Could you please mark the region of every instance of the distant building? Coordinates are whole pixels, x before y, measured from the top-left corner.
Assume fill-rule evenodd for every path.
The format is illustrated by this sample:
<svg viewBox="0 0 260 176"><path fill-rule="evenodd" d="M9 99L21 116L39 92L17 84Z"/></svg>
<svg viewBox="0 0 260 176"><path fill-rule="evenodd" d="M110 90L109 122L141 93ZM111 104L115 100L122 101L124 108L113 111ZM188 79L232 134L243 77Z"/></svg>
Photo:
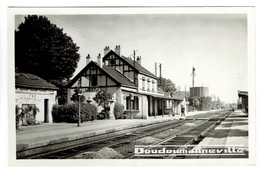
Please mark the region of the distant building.
<svg viewBox="0 0 260 176"><path fill-rule="evenodd" d="M177 91L176 93L172 95L172 98L174 98L174 105L175 113L178 115L182 114L181 113L181 107L184 107L185 109L185 113L186 115L189 110L187 104L188 106L188 98L190 94L187 90L187 92L185 91Z"/></svg>
<svg viewBox="0 0 260 176"><path fill-rule="evenodd" d="M245 113L248 113L248 92L246 91L239 91L238 89L238 107L236 108L244 110Z"/></svg>
<svg viewBox="0 0 260 176"><path fill-rule="evenodd" d="M39 111L35 117L37 121L48 123L53 123L51 111L53 105L56 104L56 97L58 88L52 84L35 75L26 73L16 73L15 76L15 89L16 87L15 93L16 105L20 108L24 109L29 107L36 107L40 110Z"/></svg>
<svg viewBox="0 0 260 176"><path fill-rule="evenodd" d="M135 63L132 59L122 56L120 52L120 46L116 46L114 51L109 49L109 47L105 47L104 52L104 56L102 58L100 53L97 57L97 62L92 61L89 55L86 58L86 65L72 80L68 85L68 98L67 96L68 103L72 103L70 99L76 88L79 88L82 94L88 99L92 100L96 93L100 89L105 89L113 96L113 102L110 106L110 117L113 118L113 110L115 101L125 106L125 112L130 119L130 111L132 106L135 118L141 118L145 119L149 116L160 115L165 114L173 103L167 103L175 101L173 97L168 96L158 87L157 83L158 77L142 66L141 61L141 57L137 57ZM98 111L101 111L102 107L99 107ZM129 96L132 95L132 98Z"/></svg>

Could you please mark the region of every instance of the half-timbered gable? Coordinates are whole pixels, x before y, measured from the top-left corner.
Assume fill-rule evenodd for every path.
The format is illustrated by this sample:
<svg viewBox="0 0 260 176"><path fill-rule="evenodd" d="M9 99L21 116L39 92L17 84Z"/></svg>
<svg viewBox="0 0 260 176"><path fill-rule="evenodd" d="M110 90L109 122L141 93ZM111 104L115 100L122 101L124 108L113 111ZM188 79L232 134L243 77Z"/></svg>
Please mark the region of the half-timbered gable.
<svg viewBox="0 0 260 176"><path fill-rule="evenodd" d="M86 88L105 87L115 87L119 86L119 82L115 79L108 73L103 69L96 64L96 63L92 61L76 76L75 77L68 86L72 88L72 89L77 87Z"/></svg>
<svg viewBox="0 0 260 176"><path fill-rule="evenodd" d="M107 66L111 67L117 70L118 71L132 82L137 86L138 84L137 78L138 72L138 70L133 68L135 67L125 60L112 50L110 50L103 58L103 64ZM135 77L135 82L134 79L134 75Z"/></svg>

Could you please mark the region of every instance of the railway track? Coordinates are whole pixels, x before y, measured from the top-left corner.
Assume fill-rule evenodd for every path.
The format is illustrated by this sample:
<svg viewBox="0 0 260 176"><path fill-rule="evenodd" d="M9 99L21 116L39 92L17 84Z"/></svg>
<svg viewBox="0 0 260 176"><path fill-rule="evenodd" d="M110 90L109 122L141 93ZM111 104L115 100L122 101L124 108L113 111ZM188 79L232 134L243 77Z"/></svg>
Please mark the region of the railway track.
<svg viewBox="0 0 260 176"><path fill-rule="evenodd" d="M189 128L186 129L174 135L167 137L167 138L148 146L143 149L160 149L163 147L167 147L168 150L173 150L177 151L178 150L191 149L197 144L205 137L207 136L207 133L214 129L218 125L227 117L229 116L230 112L225 112L227 113L221 114L217 117L202 122L193 127ZM171 155L166 154L165 156L161 155L153 155L155 156L150 155L144 156L146 155L136 155L132 153L124 157L126 159L140 159L144 158L169 159L178 159L185 158L185 154L169 154Z"/></svg>
<svg viewBox="0 0 260 176"><path fill-rule="evenodd" d="M28 159L49 158L68 158L70 154L64 154L67 153L71 153L71 155L79 153L79 151L86 147L90 145L99 144L108 144L113 138L114 140L125 139L131 137L131 133L136 133L147 130L160 129L166 127L170 125L180 125L185 122L179 121L181 122L175 121L163 121L165 122L160 122L155 124L145 125L140 127L136 127L129 129L113 132L112 130L110 133L106 134L98 135L94 137L87 137L79 139L68 141L64 141L59 143L51 144L39 147L31 148L24 150L18 151L16 152L17 158L18 159Z"/></svg>
<svg viewBox="0 0 260 176"><path fill-rule="evenodd" d="M70 158L78 154L91 151L91 152L96 151L104 147L112 147L118 145L124 144L126 145L138 139L158 133L166 130L175 128L189 122L191 123L197 120L201 120L206 121L210 120L212 118L206 118L209 116L213 116L217 113L207 113L209 114L197 115L192 117L186 118L188 119L172 122L174 121L168 121L134 128L126 130L122 130L118 132L112 132L108 134L91 137L84 138L71 141L67 141L56 144L52 144L48 145L17 152L17 159L65 159ZM39 152L44 147L50 150L43 152Z"/></svg>

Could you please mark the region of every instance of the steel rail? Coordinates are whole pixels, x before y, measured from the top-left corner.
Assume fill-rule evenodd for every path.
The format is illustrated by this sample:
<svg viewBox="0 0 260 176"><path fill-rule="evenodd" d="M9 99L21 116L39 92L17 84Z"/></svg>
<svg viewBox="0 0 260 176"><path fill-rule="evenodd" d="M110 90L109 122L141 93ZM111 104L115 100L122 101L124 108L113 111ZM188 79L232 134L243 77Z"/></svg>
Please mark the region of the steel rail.
<svg viewBox="0 0 260 176"><path fill-rule="evenodd" d="M200 123L195 126L188 128L177 133L172 136L170 136L158 142L152 144L145 148L146 149L151 149L155 146L162 145L172 140L177 137L182 137L180 136L197 128L198 128L203 125L207 123L210 123L210 120L214 120L215 119L210 119L205 121L204 121ZM205 137L205 134L209 131L211 130L218 125L222 121L230 115L230 112L226 112L228 113L225 113L224 117L213 122L212 123L210 126L205 129L204 129L198 134L193 137L189 140L182 146L177 149L177 150L181 150L187 148L187 144L188 145L199 139L201 137ZM134 158L139 156L132 153L128 155L123 158L128 159ZM171 155L167 157L163 157L169 159L171 158L174 158L178 155L171 154L173 155ZM224 114L221 114L218 116L222 116Z"/></svg>
<svg viewBox="0 0 260 176"><path fill-rule="evenodd" d="M141 132L145 130L160 128L162 128L171 124L173 125L175 124L177 125L183 123L182 121L176 121L170 120L168 121L164 121L156 123L143 125L142 126L134 127L129 129L125 129L118 131L108 133L90 137L87 137L70 141L66 141L54 144L52 144L44 146L32 148L25 150L17 152L17 159L32 159L43 158L48 155L59 152L83 146L106 141L116 138L120 137L124 137L125 135L130 134ZM35 154L23 156L18 154L23 152L25 153L31 150L36 150L43 147L49 147L53 149L54 150L43 152L36 152ZM91 141L91 138L97 138L98 136L98 139L92 139ZM65 148L60 146L65 145ZM56 148L54 147L58 145L60 145Z"/></svg>

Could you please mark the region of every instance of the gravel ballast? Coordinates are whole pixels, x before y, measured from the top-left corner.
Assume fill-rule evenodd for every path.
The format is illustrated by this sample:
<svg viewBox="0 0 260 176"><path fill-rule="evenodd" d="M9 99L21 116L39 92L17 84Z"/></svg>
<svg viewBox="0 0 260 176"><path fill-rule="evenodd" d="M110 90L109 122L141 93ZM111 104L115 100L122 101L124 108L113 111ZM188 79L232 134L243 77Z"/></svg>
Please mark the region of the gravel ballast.
<svg viewBox="0 0 260 176"><path fill-rule="evenodd" d="M134 143L137 145L149 145L160 141L160 139L150 136L146 136L148 137L144 137L135 141Z"/></svg>
<svg viewBox="0 0 260 176"><path fill-rule="evenodd" d="M105 147L96 152L85 152L80 154L73 157L73 159L118 159L123 158L123 155L120 153L116 151L115 150L108 147Z"/></svg>

